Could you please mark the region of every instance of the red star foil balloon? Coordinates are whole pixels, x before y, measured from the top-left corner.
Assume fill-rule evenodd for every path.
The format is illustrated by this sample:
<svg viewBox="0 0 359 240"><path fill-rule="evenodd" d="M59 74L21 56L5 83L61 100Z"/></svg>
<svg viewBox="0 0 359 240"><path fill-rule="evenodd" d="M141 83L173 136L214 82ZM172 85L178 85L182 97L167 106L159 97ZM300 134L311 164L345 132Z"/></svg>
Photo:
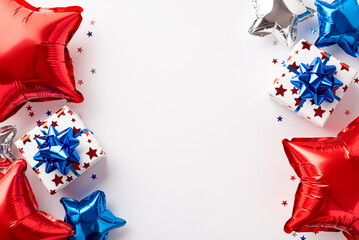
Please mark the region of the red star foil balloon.
<svg viewBox="0 0 359 240"><path fill-rule="evenodd" d="M349 240L359 240L359 128L359 118L357 118L335 137L319 138L295 138L290 141L286 139L283 140L284 149L291 165L301 180L296 193L292 218L285 225L284 230L288 233L294 232L342 231Z"/></svg>
<svg viewBox="0 0 359 240"><path fill-rule="evenodd" d="M65 239L69 237L74 236L75 232L70 225L53 217L45 212L39 211L36 200L25 174L27 165L25 160L20 159L15 161L7 167L7 169L0 171L0 227L1 239L12 240L56 240Z"/></svg>
<svg viewBox="0 0 359 240"><path fill-rule="evenodd" d="M83 11L81 7L51 8L36 8L23 0L0 0L0 114L0 121L3 121L13 115L28 101L35 101L40 102L65 98L69 101L78 103L83 101L83 95L75 89L75 82L72 63L67 47L67 45L78 28L82 20L81 13Z"/></svg>

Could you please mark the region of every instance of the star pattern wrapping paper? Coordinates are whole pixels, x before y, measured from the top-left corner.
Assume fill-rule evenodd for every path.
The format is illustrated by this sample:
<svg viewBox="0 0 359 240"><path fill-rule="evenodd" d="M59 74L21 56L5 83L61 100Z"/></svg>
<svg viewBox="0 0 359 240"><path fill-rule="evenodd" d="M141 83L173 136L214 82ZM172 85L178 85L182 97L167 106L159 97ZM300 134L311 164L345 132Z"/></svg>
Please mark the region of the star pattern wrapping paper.
<svg viewBox="0 0 359 240"><path fill-rule="evenodd" d="M357 70L342 62L311 44L305 40L301 40L293 49L287 61L283 66L277 77L275 79L273 84L270 88L269 93L270 97L275 101L293 111L297 109L302 100L299 97L299 89L294 86L291 82L292 77L296 76L296 74L289 70L288 66L298 71L300 63L309 64L317 57L321 57L322 61L329 57L329 59L326 65L332 65L336 66L336 74L333 76L343 82L343 86L338 88L334 92L341 100L353 81L357 73ZM314 101L307 99L297 113L300 116L305 118L318 126L323 127L331 116L339 102L337 99L332 103L324 102L318 106L314 104Z"/></svg>
<svg viewBox="0 0 359 240"><path fill-rule="evenodd" d="M72 110L69 107L65 106L48 118L39 126L33 129L24 136L15 142L15 145L19 150L25 159L34 170L34 171L51 194L54 194L65 187L77 178L76 174L71 171L66 175L64 175L57 169L49 173L45 172L45 164L43 164L36 169L33 168L40 162L35 160L34 161L34 156L39 150L36 138L43 135L40 128L42 128L47 132L50 126L54 127L60 132L70 127L73 128L74 135L87 128L79 116ZM76 150L80 158L79 163L72 165L73 167L80 176L86 171L103 158L105 154L102 148L92 132L89 128L88 131L83 133L77 138L80 143Z"/></svg>

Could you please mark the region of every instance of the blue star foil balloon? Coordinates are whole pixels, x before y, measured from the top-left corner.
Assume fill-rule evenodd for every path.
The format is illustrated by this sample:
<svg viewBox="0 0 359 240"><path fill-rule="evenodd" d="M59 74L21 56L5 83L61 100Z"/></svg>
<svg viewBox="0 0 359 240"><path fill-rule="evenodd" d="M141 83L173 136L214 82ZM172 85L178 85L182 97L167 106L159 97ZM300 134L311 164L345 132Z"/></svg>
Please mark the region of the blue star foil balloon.
<svg viewBox="0 0 359 240"><path fill-rule="evenodd" d="M314 3L317 7L319 22L319 31L320 29L319 37L315 44L318 47L331 46L329 45L337 44L348 54L354 57L358 57L359 31L359 8L357 0L336 0L331 3L326 2L318 0Z"/></svg>
<svg viewBox="0 0 359 240"><path fill-rule="evenodd" d="M307 7L299 0L273 0L273 6L271 11L264 15L259 12L259 5L256 0L252 0L253 4L256 11L257 18L249 30L249 32L251 35L263 37L272 34L276 35L276 37L288 46L290 46L295 42L297 35L297 29L298 23L308 19L314 16L316 12L312 9Z"/></svg>
<svg viewBox="0 0 359 240"><path fill-rule="evenodd" d="M299 89L299 95L300 99L313 99L315 104L319 106L324 101L331 103L338 98L334 93L334 89L335 90L344 84L339 80L334 77L336 70L336 66L332 65L325 65L318 56L313 61L310 65L308 65L301 63L299 70L301 72L296 72L297 75L292 78L291 82L295 87Z"/></svg>
<svg viewBox="0 0 359 240"><path fill-rule="evenodd" d="M46 165L45 170L47 174L57 169L64 175L68 174L70 170L74 171L72 165L80 162L80 158L75 148L79 145L79 140L74 137L72 128L68 128L64 130L59 133L52 125L47 132L43 131L44 136L40 136L35 139L39 147L39 151L34 155L34 160L39 161L38 166L45 163Z"/></svg>
<svg viewBox="0 0 359 240"><path fill-rule="evenodd" d="M108 236L109 231L124 226L126 223L126 221L120 218L115 217L106 207L106 197L104 192L100 191L96 191L80 201L68 198L62 198L60 201L64 207L66 212L65 221L73 226L76 232L75 236L68 240L106 240Z"/></svg>

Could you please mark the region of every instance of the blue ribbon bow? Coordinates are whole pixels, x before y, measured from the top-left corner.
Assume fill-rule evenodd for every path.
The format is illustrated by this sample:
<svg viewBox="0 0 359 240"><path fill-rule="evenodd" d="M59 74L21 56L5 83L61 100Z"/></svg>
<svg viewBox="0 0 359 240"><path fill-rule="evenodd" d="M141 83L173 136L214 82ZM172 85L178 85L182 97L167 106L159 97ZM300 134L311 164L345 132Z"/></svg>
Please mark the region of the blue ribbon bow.
<svg viewBox="0 0 359 240"><path fill-rule="evenodd" d="M67 175L71 169L77 177L79 174L75 170L72 165L80 162L80 158L75 148L80 144L78 139L75 139L80 135L89 130L85 129L74 135L73 128L68 128L60 132L59 132L51 125L47 133L42 128L41 131L45 136L40 136L35 139L39 147L39 151L34 155L33 159L40 162L34 167L35 170L40 166L45 163L46 164L45 171L46 173L50 173L56 169L60 171L63 175Z"/></svg>
<svg viewBox="0 0 359 240"><path fill-rule="evenodd" d="M342 82L334 77L336 70L336 66L332 65L326 65L329 59L330 55L328 56L323 63L320 58L316 57L310 65L308 65L301 63L299 67L300 72L288 66L288 69L295 73L297 75L291 78L291 82L295 87L299 89L299 98L303 100L298 110L300 109L306 99L313 99L315 104L319 106L325 101L330 103L334 102L334 99L340 101L340 98L334 94L334 90L344 85Z"/></svg>

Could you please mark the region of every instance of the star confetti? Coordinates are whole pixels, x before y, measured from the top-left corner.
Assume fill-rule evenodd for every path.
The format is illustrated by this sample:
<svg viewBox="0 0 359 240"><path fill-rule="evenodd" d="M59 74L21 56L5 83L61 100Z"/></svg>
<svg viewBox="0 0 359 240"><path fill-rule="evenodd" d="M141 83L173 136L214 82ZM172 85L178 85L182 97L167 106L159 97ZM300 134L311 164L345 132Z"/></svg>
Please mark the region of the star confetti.
<svg viewBox="0 0 359 240"><path fill-rule="evenodd" d="M277 119L278 122L282 122L283 121L283 117L282 116L278 116Z"/></svg>
<svg viewBox="0 0 359 240"><path fill-rule="evenodd" d="M89 31L88 31L87 35L88 37L92 37L93 36L93 32Z"/></svg>

